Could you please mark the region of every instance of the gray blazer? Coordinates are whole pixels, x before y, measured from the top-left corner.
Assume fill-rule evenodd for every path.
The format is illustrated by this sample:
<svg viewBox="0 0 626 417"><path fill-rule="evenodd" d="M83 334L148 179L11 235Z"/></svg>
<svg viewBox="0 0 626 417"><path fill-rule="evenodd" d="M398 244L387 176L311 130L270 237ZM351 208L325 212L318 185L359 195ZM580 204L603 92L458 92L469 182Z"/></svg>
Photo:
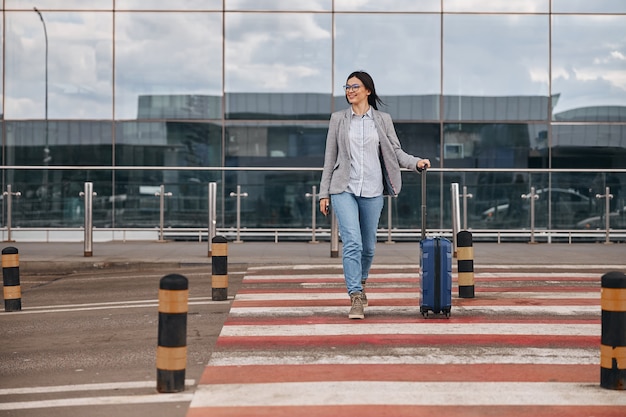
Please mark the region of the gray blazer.
<svg viewBox="0 0 626 417"><path fill-rule="evenodd" d="M350 164L351 158L350 154L349 133L351 114L351 108L335 112L331 115L326 143L324 166L320 185L319 198L327 198L332 194L338 194L347 190L350 176ZM388 195L397 196L401 189L401 167L417 172L417 163L421 158L408 154L401 149L401 145L395 131L391 116L387 113L372 109L373 117L378 133L380 144L380 150L382 154L381 165L383 170L384 194Z"/></svg>

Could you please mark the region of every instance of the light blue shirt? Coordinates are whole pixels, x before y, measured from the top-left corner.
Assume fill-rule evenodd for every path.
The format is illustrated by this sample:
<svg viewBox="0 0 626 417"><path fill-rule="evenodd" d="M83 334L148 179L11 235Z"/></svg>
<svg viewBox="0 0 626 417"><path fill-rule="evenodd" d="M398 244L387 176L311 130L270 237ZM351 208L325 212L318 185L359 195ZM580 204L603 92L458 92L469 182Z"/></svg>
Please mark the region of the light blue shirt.
<svg viewBox="0 0 626 417"><path fill-rule="evenodd" d="M352 115L349 130L350 154L351 158L350 177L347 191L357 196L366 197L375 197L383 194L383 180L381 167L379 157L379 137L372 114L371 106L364 116L355 114L352 110Z"/></svg>

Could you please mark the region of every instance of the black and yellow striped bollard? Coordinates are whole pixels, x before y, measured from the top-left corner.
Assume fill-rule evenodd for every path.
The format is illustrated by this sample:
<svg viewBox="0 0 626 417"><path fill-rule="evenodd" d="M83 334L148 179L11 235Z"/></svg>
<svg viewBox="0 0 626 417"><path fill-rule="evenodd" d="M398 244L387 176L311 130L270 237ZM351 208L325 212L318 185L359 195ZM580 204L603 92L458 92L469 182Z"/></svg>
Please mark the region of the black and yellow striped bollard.
<svg viewBox="0 0 626 417"><path fill-rule="evenodd" d="M3 291L5 312L19 311L22 309L20 277L19 268L19 258L18 249L14 247L7 247L2 250L2 253L3 285L4 285Z"/></svg>
<svg viewBox="0 0 626 417"><path fill-rule="evenodd" d="M474 268L474 262L473 241L472 234L468 231L460 231L457 235L457 252L458 286L459 298L475 298Z"/></svg>
<svg viewBox="0 0 626 417"><path fill-rule="evenodd" d="M187 350L186 342L187 328L188 298L188 279L182 275L170 274L160 279L159 301L158 345L157 350L157 391L161 393L171 393L184 391L185 381Z"/></svg>
<svg viewBox="0 0 626 417"><path fill-rule="evenodd" d="M227 300L228 296L228 242L226 238L222 236L217 236L212 239L212 277L211 281L212 285L212 301L222 301Z"/></svg>
<svg viewBox="0 0 626 417"><path fill-rule="evenodd" d="M610 389L621 390L626 390L626 276L623 272L613 271L603 275L601 279L601 321L602 325L601 336L601 387Z"/></svg>

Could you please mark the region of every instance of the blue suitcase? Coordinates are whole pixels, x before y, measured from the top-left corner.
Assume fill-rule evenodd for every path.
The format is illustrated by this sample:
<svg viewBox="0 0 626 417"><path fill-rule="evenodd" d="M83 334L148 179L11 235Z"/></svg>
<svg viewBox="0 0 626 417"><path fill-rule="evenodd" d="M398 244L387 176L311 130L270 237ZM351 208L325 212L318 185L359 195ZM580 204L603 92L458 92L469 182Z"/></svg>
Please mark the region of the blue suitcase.
<svg viewBox="0 0 626 417"><path fill-rule="evenodd" d="M432 238L427 238L420 241L421 257L421 294L420 311L426 319L431 311L436 314L442 314L449 318L450 316L452 297L452 245L449 240L441 237L436 237Z"/></svg>
<svg viewBox="0 0 626 417"><path fill-rule="evenodd" d="M422 179L422 208L421 217L422 225L420 246L421 254L420 263L422 275L421 276L421 294L420 311L426 319L431 311L436 314L443 314L448 318L450 317L452 292L452 243L443 237L426 238L426 170L421 171Z"/></svg>

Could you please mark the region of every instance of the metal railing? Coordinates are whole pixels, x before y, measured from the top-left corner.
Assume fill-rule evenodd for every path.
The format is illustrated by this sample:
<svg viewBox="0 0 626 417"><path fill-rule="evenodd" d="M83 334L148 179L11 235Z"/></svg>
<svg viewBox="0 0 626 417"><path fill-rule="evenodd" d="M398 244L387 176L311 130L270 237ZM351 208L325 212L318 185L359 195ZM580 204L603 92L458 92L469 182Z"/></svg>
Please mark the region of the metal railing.
<svg viewBox="0 0 626 417"><path fill-rule="evenodd" d="M488 240L500 242L512 240L538 242L566 241L570 243L578 241L589 241L620 242L625 240L626 227L615 227L611 220L616 214L608 209L613 196L610 186L604 188L605 193L593 195L603 210L599 220L604 222L603 226L585 230L566 228L535 227L534 202L538 197L538 192L533 185L529 193L522 195L530 201L530 227L507 228L472 227L468 222L467 213L468 198L472 198L467 185L463 185L463 193L459 194L459 183L452 183L456 188L452 190L451 202L454 222L447 227L429 228L429 233L454 236L460 227L459 214L461 210L459 200L462 196L463 228L472 231L475 240ZM235 213L237 220L236 226L223 223L219 228L216 206L219 197L215 194L209 200L208 224L188 227L165 227L164 220L165 207L163 197L172 193L164 193L164 185L160 185L160 196L158 240L184 239L195 238L209 241L210 234L221 234L241 242L245 240L265 240L277 242L287 240L332 241L333 227L318 227L316 223L316 200L318 195L316 186L312 186L312 192L302 195L311 199L311 210L310 227L291 227L287 225L271 227L248 227L241 224L242 205L240 199L249 193L242 191L242 184L236 184L236 191L227 195L238 198ZM86 253L91 251L91 238L87 233L93 218L86 219L84 228L60 227L15 227L12 217L13 196L19 196L21 191L13 192L12 184L6 184L7 191L3 193L4 201L5 224L0 230L3 240L29 240L50 241L52 235L59 239L76 240L76 231L83 231L86 245ZM626 173L626 169L604 170L579 169L573 170L535 169L445 169L432 168L430 176L440 173L439 184L430 185L438 190L440 211L444 212L450 202L444 202L442 186L445 185L444 176L451 174L463 177L471 173L524 173L528 175L543 174L551 175L588 173L599 174L613 173L622 175ZM197 168L165 167L48 167L49 170L122 170L127 171L151 169L162 171L210 171L229 172L252 171L281 172L320 172L321 168L223 168L219 167ZM394 228L395 199L388 197L386 227L379 229L379 238L384 237L388 243L398 240L420 240L419 229L405 228ZM97 239L130 240L143 239L153 231L151 227L107 228L94 228ZM38 167L26 167L12 166L2 168L6 170L32 170ZM222 204L228 191L221 182ZM91 210L84 209L84 216L91 216ZM499 207L496 201L494 214L498 215ZM223 217L225 210L223 206L220 211ZM625 217L623 211L618 213L621 217ZM213 193L209 187L209 196Z"/></svg>

